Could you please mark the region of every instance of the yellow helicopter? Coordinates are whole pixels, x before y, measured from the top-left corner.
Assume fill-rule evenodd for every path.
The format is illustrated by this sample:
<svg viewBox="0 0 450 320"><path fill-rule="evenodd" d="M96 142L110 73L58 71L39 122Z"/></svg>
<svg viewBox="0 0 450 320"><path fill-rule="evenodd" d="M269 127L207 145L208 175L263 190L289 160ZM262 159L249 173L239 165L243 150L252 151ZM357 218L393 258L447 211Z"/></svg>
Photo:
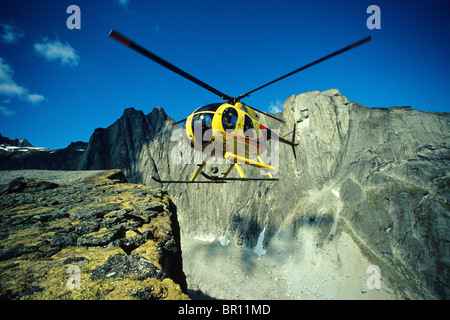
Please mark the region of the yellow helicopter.
<svg viewBox="0 0 450 320"><path fill-rule="evenodd" d="M276 167L264 163L261 156L266 150L266 141L273 140L291 146L296 157L295 148L300 144L295 141L296 125L295 121L291 141L278 135L276 131L269 128L259 122L258 112L283 123L284 121L270 114L249 106L241 102L242 99L259 90L305 69L372 40L370 36L323 57L244 94L234 97L225 94L189 74L132 41L112 28L109 36L146 57L217 95L227 102L209 104L195 110L186 118L172 124L174 125L184 122L184 137L193 149L206 153L206 157L199 166L189 181L171 180L162 180L152 176L155 181L162 183L225 183L229 181L278 181L272 174ZM220 176L206 174L203 170L211 157L224 157L230 164L228 170ZM262 169L269 178L247 178L239 164L247 164ZM234 167L237 171L240 178L230 178L229 175ZM212 167L212 174L218 173L218 167ZM208 180L196 180L200 174Z"/></svg>

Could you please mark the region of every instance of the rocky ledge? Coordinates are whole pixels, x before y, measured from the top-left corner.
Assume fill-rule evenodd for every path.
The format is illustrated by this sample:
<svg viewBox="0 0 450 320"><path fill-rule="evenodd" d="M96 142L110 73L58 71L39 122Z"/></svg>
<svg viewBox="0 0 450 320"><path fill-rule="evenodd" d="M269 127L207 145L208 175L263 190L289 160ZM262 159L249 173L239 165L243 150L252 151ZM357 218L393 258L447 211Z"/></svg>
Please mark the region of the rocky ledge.
<svg viewBox="0 0 450 320"><path fill-rule="evenodd" d="M18 178L0 188L0 235L0 299L188 299L186 281L182 268L179 228L175 206L163 190L127 183L122 172L118 170L104 172L74 184L64 185L33 179Z"/></svg>

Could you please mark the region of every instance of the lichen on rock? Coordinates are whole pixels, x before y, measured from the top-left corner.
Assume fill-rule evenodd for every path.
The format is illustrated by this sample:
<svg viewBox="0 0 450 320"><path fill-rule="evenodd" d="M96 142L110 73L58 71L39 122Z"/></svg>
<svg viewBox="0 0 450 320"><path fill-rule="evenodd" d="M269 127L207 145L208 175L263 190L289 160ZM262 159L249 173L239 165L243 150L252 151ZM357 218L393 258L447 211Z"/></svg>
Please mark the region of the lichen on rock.
<svg viewBox="0 0 450 320"><path fill-rule="evenodd" d="M35 188L27 190L27 180L16 180L0 198L0 298L5 299L188 299L186 281L182 268L180 243L174 240L179 238L177 223L176 210L167 194L158 189L127 183L121 171L110 170L78 183L67 185L57 185L32 181Z"/></svg>

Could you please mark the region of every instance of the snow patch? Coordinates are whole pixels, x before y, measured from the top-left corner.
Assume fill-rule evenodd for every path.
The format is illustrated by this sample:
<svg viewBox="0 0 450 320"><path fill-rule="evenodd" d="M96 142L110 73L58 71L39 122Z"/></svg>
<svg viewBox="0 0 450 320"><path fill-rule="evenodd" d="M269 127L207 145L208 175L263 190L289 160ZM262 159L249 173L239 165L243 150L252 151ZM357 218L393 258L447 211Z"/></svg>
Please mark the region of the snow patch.
<svg viewBox="0 0 450 320"><path fill-rule="evenodd" d="M253 250L260 258L262 254L263 255L267 253L266 252L267 250L263 248L263 243L264 239L265 227L262 232L260 234L258 238L257 243Z"/></svg>
<svg viewBox="0 0 450 320"><path fill-rule="evenodd" d="M332 193L337 197L340 198L340 193L337 191L333 189L331 189Z"/></svg>
<svg viewBox="0 0 450 320"><path fill-rule="evenodd" d="M3 144L1 145L0 146L0 150L2 150L8 152L20 152L37 151L45 151L56 152L56 149L52 149L41 147L23 147L11 146Z"/></svg>
<svg viewBox="0 0 450 320"><path fill-rule="evenodd" d="M194 237L195 240L203 241L204 242L208 242L212 243L215 239L215 237L213 236L209 236L205 237Z"/></svg>
<svg viewBox="0 0 450 320"><path fill-rule="evenodd" d="M218 240L222 246L228 246L230 242L230 240L225 237L227 236L220 236L219 235Z"/></svg>

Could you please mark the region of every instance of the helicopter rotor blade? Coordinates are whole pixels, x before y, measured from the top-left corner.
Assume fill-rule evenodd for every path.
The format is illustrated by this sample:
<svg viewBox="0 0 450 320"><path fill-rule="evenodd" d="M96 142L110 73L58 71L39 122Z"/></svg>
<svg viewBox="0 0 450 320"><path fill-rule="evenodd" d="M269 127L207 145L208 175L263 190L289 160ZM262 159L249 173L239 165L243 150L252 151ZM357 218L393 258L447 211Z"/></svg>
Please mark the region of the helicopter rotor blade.
<svg viewBox="0 0 450 320"><path fill-rule="evenodd" d="M243 104L247 107L257 112L265 115L266 116L281 122L283 123L287 123L285 121L276 117L271 114L257 109L250 106L246 104Z"/></svg>
<svg viewBox="0 0 450 320"><path fill-rule="evenodd" d="M141 54L157 63L170 70L193 82L198 85L213 93L225 100L232 100L232 97L229 96L212 87L182 70L165 60L132 41L116 31L112 29L109 34L110 37Z"/></svg>
<svg viewBox="0 0 450 320"><path fill-rule="evenodd" d="M259 87L239 96L237 99L238 101L243 98L247 97L251 94L274 83L286 78L294 74L304 70L319 63L329 59L349 50L370 41L371 40L371 36L370 36L363 39L345 47L328 55L321 58L310 63L291 72L274 80L267 83Z"/></svg>

